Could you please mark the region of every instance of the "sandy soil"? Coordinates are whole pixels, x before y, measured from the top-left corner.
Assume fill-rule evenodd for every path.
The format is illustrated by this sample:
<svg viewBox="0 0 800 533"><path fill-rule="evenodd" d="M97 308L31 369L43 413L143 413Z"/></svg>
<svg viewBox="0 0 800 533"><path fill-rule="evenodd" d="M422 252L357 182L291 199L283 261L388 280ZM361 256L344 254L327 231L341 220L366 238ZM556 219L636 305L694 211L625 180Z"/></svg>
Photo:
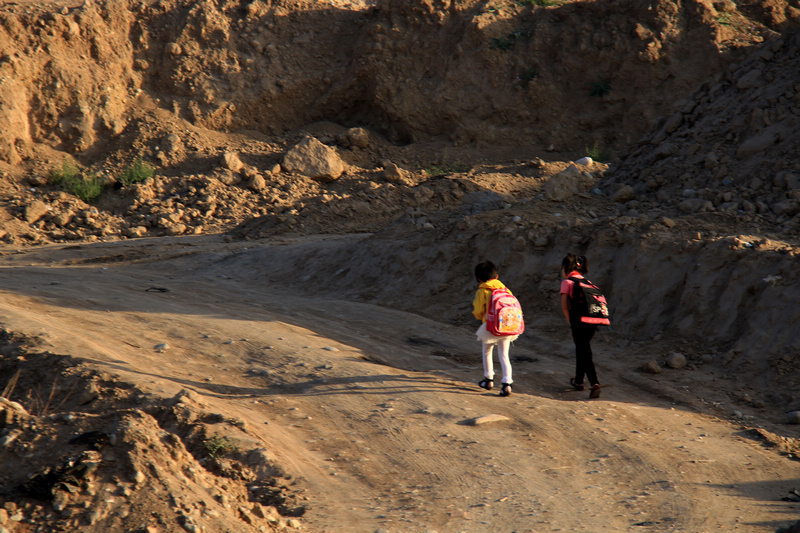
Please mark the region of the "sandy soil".
<svg viewBox="0 0 800 533"><path fill-rule="evenodd" d="M0 7L0 533L64 532L189 533L302 531L376 533L609 531L772 532L798 522L800 417L800 287L796 265L800 249L800 83L800 3L796 0L752 2L446 0L64 1L18 0ZM474 263L493 259L524 307L527 331L513 346L514 393L506 399L476 387L482 371L471 308ZM558 265L567 250L590 256L592 278L610 298L615 323L593 341L603 390L599 400L569 388L574 349L558 305ZM294 158L338 168L334 176L291 164L288 155L313 137L318 152ZM132 183L123 178L136 160L151 165L156 174ZM95 198L79 194L86 183L100 183Z"/></svg>
<svg viewBox="0 0 800 533"><path fill-rule="evenodd" d="M474 386L481 373L471 328L449 326L375 305L295 293L279 280L268 280L269 266L240 268L226 258L248 256L274 244L231 244L212 236L6 251L2 258L2 323L38 338L38 349L73 355L155 397L169 398L188 388L203 409L243 421L250 447L266 446L292 482L292 490L309 497L301 528L310 531L634 531L770 531L796 517L798 503L781 500L797 485L797 463L769 448L748 426L714 415L715 385L685 375L648 378L632 370L608 333L595 342L600 371L606 386L599 401L565 388L571 369L571 348L566 327L553 332L531 331L512 348L516 374L514 394L506 399ZM505 419L474 425L470 421L493 414ZM323 243L300 242L283 246L318 246Z"/></svg>

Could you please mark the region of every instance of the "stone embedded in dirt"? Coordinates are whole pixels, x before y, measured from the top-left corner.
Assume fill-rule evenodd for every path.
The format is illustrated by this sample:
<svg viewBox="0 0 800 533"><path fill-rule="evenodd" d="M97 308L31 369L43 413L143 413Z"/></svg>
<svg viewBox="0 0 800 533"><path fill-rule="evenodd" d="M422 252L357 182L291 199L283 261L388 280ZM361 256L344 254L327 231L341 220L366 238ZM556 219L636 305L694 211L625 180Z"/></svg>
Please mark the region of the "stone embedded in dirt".
<svg viewBox="0 0 800 533"><path fill-rule="evenodd" d="M315 138L309 136L288 151L283 160L282 167L289 172L297 172L313 179L324 182L332 182L339 178L345 169L345 164L334 149L325 145Z"/></svg>
<svg viewBox="0 0 800 533"><path fill-rule="evenodd" d="M351 128L344 134L352 147L353 146L363 149L368 147L370 143L369 133L366 129L358 127Z"/></svg>
<svg viewBox="0 0 800 533"><path fill-rule="evenodd" d="M632 187L628 185L622 185L612 196L612 201L619 203L626 203L632 200L636 197L636 193Z"/></svg>
<svg viewBox="0 0 800 533"><path fill-rule="evenodd" d="M786 422L789 424L800 424L800 411L792 411L786 414Z"/></svg>
<svg viewBox="0 0 800 533"><path fill-rule="evenodd" d="M465 421L466 424L475 426L484 424L489 423L507 421L511 419L503 415L495 414L490 414L481 416Z"/></svg>
<svg viewBox="0 0 800 533"><path fill-rule="evenodd" d="M594 176L587 172L581 172L572 162L567 168L549 179L544 186L543 190L545 199L552 201L563 201L578 193L591 190L595 182Z"/></svg>
<svg viewBox="0 0 800 533"><path fill-rule="evenodd" d="M248 183L247 187L251 190L255 192L260 192L265 190L267 185L265 178L261 174L256 174L251 177Z"/></svg>
<svg viewBox="0 0 800 533"><path fill-rule="evenodd" d="M240 172L244 166L244 164L241 160L238 154L234 152L227 151L223 154L221 159L221 163L224 168L228 169L233 172Z"/></svg>
<svg viewBox="0 0 800 533"><path fill-rule="evenodd" d="M29 223L33 223L37 221L49 212L49 208L48 205L41 201L37 200L29 204L25 208L25 221Z"/></svg>
<svg viewBox="0 0 800 533"><path fill-rule="evenodd" d="M393 162L387 160L383 162L384 171L383 176L386 181L392 183L403 183L406 179L406 171L401 168Z"/></svg>
<svg viewBox="0 0 800 533"><path fill-rule="evenodd" d="M772 209L775 214L779 216L793 216L800 212L800 201L793 199L788 199L775 203L772 207Z"/></svg>
<svg viewBox="0 0 800 533"><path fill-rule="evenodd" d="M737 150L736 155L739 159L745 159L753 156L766 150L778 140L779 134L778 129L773 127L765 130L747 139L741 144Z"/></svg>
<svg viewBox="0 0 800 533"><path fill-rule="evenodd" d="M676 223L673 219L666 217L661 217L659 220L660 223L669 228L673 228L676 224Z"/></svg>
<svg viewBox="0 0 800 533"><path fill-rule="evenodd" d="M673 352L666 360L666 364L669 368L676 369L680 369L685 367L687 363L686 357L682 354L677 352Z"/></svg>
<svg viewBox="0 0 800 533"><path fill-rule="evenodd" d="M662 368L655 359L649 361L642 366L642 371L646 373L653 374L662 374Z"/></svg>
<svg viewBox="0 0 800 533"><path fill-rule="evenodd" d="M464 195L461 199L461 210L469 214L475 214L484 211L504 208L507 200L501 195L493 191L476 191Z"/></svg>
<svg viewBox="0 0 800 533"><path fill-rule="evenodd" d="M691 214L704 212L713 211L713 203L707 200L700 198L690 198L679 203L678 207L682 212Z"/></svg>

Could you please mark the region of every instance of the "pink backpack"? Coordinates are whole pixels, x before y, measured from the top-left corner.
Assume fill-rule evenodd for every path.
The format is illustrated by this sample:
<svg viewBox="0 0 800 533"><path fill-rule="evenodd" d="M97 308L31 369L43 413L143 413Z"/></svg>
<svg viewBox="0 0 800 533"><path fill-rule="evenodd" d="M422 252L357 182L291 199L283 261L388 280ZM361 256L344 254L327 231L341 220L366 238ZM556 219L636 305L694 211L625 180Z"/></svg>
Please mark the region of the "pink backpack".
<svg viewBox="0 0 800 533"><path fill-rule="evenodd" d="M489 300L486 318L486 327L488 332L496 336L508 336L521 334L524 330L524 322L521 307L518 300L507 289L494 289Z"/></svg>

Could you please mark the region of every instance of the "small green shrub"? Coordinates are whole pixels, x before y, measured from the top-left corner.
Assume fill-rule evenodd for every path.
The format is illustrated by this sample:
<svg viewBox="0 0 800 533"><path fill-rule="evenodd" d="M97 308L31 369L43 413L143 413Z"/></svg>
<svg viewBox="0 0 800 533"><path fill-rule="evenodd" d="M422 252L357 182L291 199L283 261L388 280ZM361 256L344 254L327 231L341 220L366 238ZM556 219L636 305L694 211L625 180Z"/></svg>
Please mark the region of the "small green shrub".
<svg viewBox="0 0 800 533"><path fill-rule="evenodd" d="M216 459L238 451L238 447L235 441L225 436L221 436L217 434L203 442L211 458Z"/></svg>
<svg viewBox="0 0 800 533"><path fill-rule="evenodd" d="M719 15L715 17L715 21L719 24L722 25L729 25L729 26L733 25L733 17L732 15L728 13L724 13Z"/></svg>
<svg viewBox="0 0 800 533"><path fill-rule="evenodd" d="M613 154L610 149L602 147L596 140L592 147L585 147L586 155L595 161L600 162L607 162L613 159Z"/></svg>
<svg viewBox="0 0 800 533"><path fill-rule="evenodd" d="M138 157L129 165L124 169L119 181L123 186L127 186L144 181L149 178L153 177L155 172L155 168L140 157Z"/></svg>
<svg viewBox="0 0 800 533"><path fill-rule="evenodd" d="M455 161L455 162L435 164L425 169L426 174L432 178L445 176L450 174L467 172L470 168L470 166L459 161Z"/></svg>
<svg viewBox="0 0 800 533"><path fill-rule="evenodd" d="M104 185L104 180L98 176L94 171L88 170L82 175L75 176L69 179L64 179L62 183L65 189L87 203L92 203L97 200L102 192Z"/></svg>
<svg viewBox="0 0 800 533"><path fill-rule="evenodd" d="M75 179L79 175L80 171L75 162L69 158L64 158L61 167L52 170L48 178L48 183L52 185L58 185L65 181L70 181Z"/></svg>

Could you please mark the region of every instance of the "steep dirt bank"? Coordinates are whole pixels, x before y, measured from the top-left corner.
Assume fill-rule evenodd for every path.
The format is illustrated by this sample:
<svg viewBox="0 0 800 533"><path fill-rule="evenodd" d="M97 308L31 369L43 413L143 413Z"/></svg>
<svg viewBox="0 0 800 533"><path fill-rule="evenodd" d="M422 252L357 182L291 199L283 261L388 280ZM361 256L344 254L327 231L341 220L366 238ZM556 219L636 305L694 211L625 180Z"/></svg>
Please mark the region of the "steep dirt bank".
<svg viewBox="0 0 800 533"><path fill-rule="evenodd" d="M671 214L722 211L737 215L737 225L756 232L772 227L774 223L789 234L797 235L800 221L796 216L800 211L800 159L797 148L797 139L800 133L800 33L795 29L756 51L746 59L700 86L691 96L681 100L671 113L666 113L647 135L624 151L606 174L602 186L633 213L659 209ZM625 184L631 188L625 195L618 192Z"/></svg>
<svg viewBox="0 0 800 533"><path fill-rule="evenodd" d="M611 302L615 332L623 338L640 344L640 356L663 361L672 351L681 351L693 363L727 375L734 382L749 387L770 403L776 414L800 408L800 376L795 369L800 346L800 331L786 326L800 319L796 306L798 242L729 232L725 215L681 218L678 223L666 218L605 217L588 222L589 218L549 202L533 202L506 210L490 211L474 216L452 214L450 219L432 218L433 227L421 231L409 217L388 230L344 245L311 246L306 254L277 245L222 261L220 271L228 264L247 264L253 273L310 290L401 309L453 324L473 324L468 304L474 289L472 266L488 257L501 266L502 278L522 300L529 325L550 331L558 315L559 262L567 250L588 255L593 266L591 278L604 289ZM577 213L603 209L604 200L587 201Z"/></svg>
<svg viewBox="0 0 800 533"><path fill-rule="evenodd" d="M137 137L131 118L141 94L148 95L158 106L196 125L219 130L249 129L277 135L318 120L372 127L399 144L441 134L458 143L550 147L574 153L594 144L611 152L636 140L665 109L741 55L741 51L796 25L800 11L795 1L760 3L739 8L732 2L643 3L626 0L567 2L547 9L519 2L412 2L383 0L372 6L352 2L189 2L139 2L29 3L3 8L0 40L5 51L2 66L2 159L14 165L38 155L42 146L83 155L87 163L96 161L116 136Z"/></svg>

